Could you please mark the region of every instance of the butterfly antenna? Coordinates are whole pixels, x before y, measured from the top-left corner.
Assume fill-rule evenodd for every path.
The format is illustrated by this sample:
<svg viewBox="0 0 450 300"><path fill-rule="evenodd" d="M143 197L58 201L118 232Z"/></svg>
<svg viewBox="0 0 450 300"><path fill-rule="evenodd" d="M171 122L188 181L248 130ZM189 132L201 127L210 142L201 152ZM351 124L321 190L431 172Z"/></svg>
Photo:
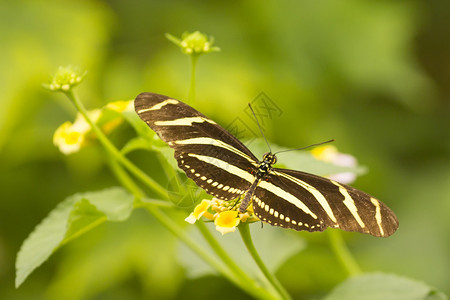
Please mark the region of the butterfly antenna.
<svg viewBox="0 0 450 300"><path fill-rule="evenodd" d="M284 152L300 150L306 149L308 148L317 146L322 145L328 143L334 142L335 140L336 139L333 139L323 142L309 145L309 146L299 148L283 150L281 151L277 151L279 152L274 153L274 155L277 154Z"/></svg>
<svg viewBox="0 0 450 300"><path fill-rule="evenodd" d="M272 153L270 146L265 136L259 123L255 113L250 103L248 103L248 105L255 119L258 126L260 133L261 131L262 136L264 139L269 149L269 152Z"/></svg>

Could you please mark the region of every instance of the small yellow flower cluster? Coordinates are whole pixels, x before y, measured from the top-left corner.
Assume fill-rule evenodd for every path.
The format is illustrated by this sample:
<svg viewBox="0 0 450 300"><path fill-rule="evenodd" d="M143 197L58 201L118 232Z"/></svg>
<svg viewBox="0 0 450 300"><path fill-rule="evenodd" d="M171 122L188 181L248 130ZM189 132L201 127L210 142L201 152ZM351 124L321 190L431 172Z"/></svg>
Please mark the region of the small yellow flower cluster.
<svg viewBox="0 0 450 300"><path fill-rule="evenodd" d="M196 32L190 33L186 32L183 34L181 40L169 34L166 34L166 37L176 45L180 47L183 52L187 54L195 54L197 55L205 53L220 51L220 48L213 46L214 40L212 36L208 41L208 37L199 31L194 31Z"/></svg>
<svg viewBox="0 0 450 300"><path fill-rule="evenodd" d="M325 145L314 148L311 153L316 159L331 163L338 166L347 167L356 167L357 163L356 158L350 155L351 154L340 153L336 147L332 145ZM347 184L354 182L356 178L356 174L353 172L340 172L342 173L333 174L327 177L342 183Z"/></svg>
<svg viewBox="0 0 450 300"><path fill-rule="evenodd" d="M196 206L193 212L185 219L188 223L193 224L203 216L204 217L210 220L214 220L214 224L216 225L216 230L220 232L223 235L227 233L235 231L240 222L255 222L259 220L254 214L251 205L247 209L246 213L240 213L233 208L239 208L239 203L232 201L226 201L215 198L211 200L202 200L202 202Z"/></svg>
<svg viewBox="0 0 450 300"><path fill-rule="evenodd" d="M81 147L87 144L88 136L91 131L91 127L80 113L78 113L74 122L67 121L58 127L53 136L53 142L63 154L68 155L79 151ZM106 110L114 111L120 113L133 110L133 101L118 101L109 103L102 109L96 109L88 112L88 117L95 123L99 123ZM123 119L118 116L110 116L101 122L101 127L104 132L109 133L115 128L123 122Z"/></svg>
<svg viewBox="0 0 450 300"><path fill-rule="evenodd" d="M67 92L73 87L79 84L84 78L87 72L83 72L78 68L70 65L65 67L60 66L57 71L55 75L51 79L50 84L44 84L44 87L52 91L60 91Z"/></svg>

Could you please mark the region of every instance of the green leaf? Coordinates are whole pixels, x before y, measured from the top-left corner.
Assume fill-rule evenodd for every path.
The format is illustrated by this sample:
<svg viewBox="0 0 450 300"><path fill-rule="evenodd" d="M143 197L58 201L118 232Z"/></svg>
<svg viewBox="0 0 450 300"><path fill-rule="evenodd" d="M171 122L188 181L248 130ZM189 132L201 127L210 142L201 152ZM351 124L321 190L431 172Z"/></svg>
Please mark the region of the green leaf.
<svg viewBox="0 0 450 300"><path fill-rule="evenodd" d="M175 158L174 157L174 150L168 146L166 145L158 146L157 144L153 144L151 149L155 151L160 153L161 155L167 162L172 168L180 172L182 172L182 171L178 166L178 164Z"/></svg>
<svg viewBox="0 0 450 300"><path fill-rule="evenodd" d="M175 170L182 172L178 167L177 162L174 157L174 150L166 144L160 140L158 136L154 135L150 139L140 136L134 138L127 142L127 143L121 150L122 154L126 154L136 150L144 150L153 151L159 153L164 160L166 160L169 165Z"/></svg>
<svg viewBox="0 0 450 300"><path fill-rule="evenodd" d="M82 198L86 199L100 211L106 215L109 221L123 221L127 219L130 215L132 211L133 207L133 196L120 187L114 187L100 191L84 193Z"/></svg>
<svg viewBox="0 0 450 300"><path fill-rule="evenodd" d="M333 289L329 295L324 300L339 300L343 299L350 300L358 300L362 299L369 300L377 300L381 299L386 300L409 300L413 299L422 300L444 300L448 298L442 293L438 292L433 288L425 284L425 283L402 277L396 275L376 273L377 274L366 274L361 276L350 278L345 281Z"/></svg>
<svg viewBox="0 0 450 300"><path fill-rule="evenodd" d="M64 244L80 235L106 220L106 215L100 211L86 199L81 199L81 201L75 203L72 208L71 212L69 215L68 222L69 226L64 239L60 244Z"/></svg>
<svg viewBox="0 0 450 300"><path fill-rule="evenodd" d="M118 224L104 224L103 228L90 233L85 238L78 240L76 245L67 245L64 250L64 255L59 256L58 266L52 270L52 279L45 288L45 300L66 300L97 299L130 280L145 280L145 289L151 289L151 296L143 297L150 299L175 299L180 285L183 281L183 274L174 257L175 253L173 236L169 234L161 224L148 217L148 213L142 209L133 213L133 217L125 222ZM138 299L138 296L131 296L127 292L116 297L105 295L106 299ZM137 289L131 289L135 291L131 295L142 293ZM90 249L87 251L80 251L80 249ZM98 275L101 269L101 276Z"/></svg>
<svg viewBox="0 0 450 300"><path fill-rule="evenodd" d="M120 187L115 187L104 190L93 192L79 193L68 197L62 202L40 223L23 243L17 257L16 264L16 287L20 286L27 277L38 267L49 258L52 253L62 245L107 220L112 221L122 221L127 219L131 214L133 207L133 197Z"/></svg>
<svg viewBox="0 0 450 300"><path fill-rule="evenodd" d="M64 238L66 231L66 227L70 212L76 200L74 197L69 197L58 205L34 230L23 243L17 257L16 264L16 287L19 287L31 272L47 260L54 250Z"/></svg>

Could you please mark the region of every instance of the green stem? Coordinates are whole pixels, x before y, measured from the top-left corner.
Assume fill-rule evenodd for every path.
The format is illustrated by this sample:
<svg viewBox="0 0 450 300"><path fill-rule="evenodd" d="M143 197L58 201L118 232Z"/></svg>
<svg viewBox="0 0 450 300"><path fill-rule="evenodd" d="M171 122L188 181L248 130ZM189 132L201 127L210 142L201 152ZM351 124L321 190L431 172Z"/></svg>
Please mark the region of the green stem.
<svg viewBox="0 0 450 300"><path fill-rule="evenodd" d="M177 186L175 187L171 186L173 187L171 188L177 188L179 193L182 194L186 194L187 192L185 185L181 184L181 179L178 173L169 163L161 153L158 153L157 156L160 163L163 168L166 175L169 180L169 182L177 184Z"/></svg>
<svg viewBox="0 0 450 300"><path fill-rule="evenodd" d="M157 194L163 198L167 198L167 194L166 190L144 172L136 166L124 156L122 154L110 141L95 123L90 119L84 106L80 100L75 95L72 90L65 92L67 96L74 104L78 110L83 116L97 136L99 140L105 148L112 156L129 170L133 174L139 179L153 189Z"/></svg>
<svg viewBox="0 0 450 300"><path fill-rule="evenodd" d="M144 193L135 183L125 171L119 163L110 155L109 156L109 165L116 177L127 190L131 193L137 198L139 199L144 197Z"/></svg>
<svg viewBox="0 0 450 300"><path fill-rule="evenodd" d="M175 205L172 203L166 200L153 199L147 198L141 198L140 201L146 205L151 205L155 207L166 208L175 208ZM139 206L143 206L142 204Z"/></svg>
<svg viewBox="0 0 450 300"><path fill-rule="evenodd" d="M330 241L331 247L341 264L346 270L350 276L354 276L358 275L362 273L361 269L355 259L352 255L345 243L344 239L342 237L341 233L337 230L327 230L328 236Z"/></svg>
<svg viewBox="0 0 450 300"><path fill-rule="evenodd" d="M255 283L255 281L244 272L239 266L228 254L223 248L217 241L211 233L207 227L204 222L195 222L198 228L209 245L222 260L232 271L235 275L240 278L239 282L241 282L246 286L250 287L253 292L258 299L269 299L267 298L273 299L274 296L268 297L267 292Z"/></svg>
<svg viewBox="0 0 450 300"><path fill-rule="evenodd" d="M266 278L275 289L280 295L284 299L291 299L291 297L278 280L268 269L262 260L254 245L252 240L248 223L242 222L238 227L242 238L248 250L255 262L258 266Z"/></svg>
<svg viewBox="0 0 450 300"><path fill-rule="evenodd" d="M179 226L166 216L158 209L152 206L146 206L146 209L160 222L192 250L207 263L222 274L226 278L246 292L257 299L264 299L271 300L276 299L266 291L256 286L253 281L246 281L234 274L234 270L230 270L230 267L213 257L198 244L189 237Z"/></svg>
<svg viewBox="0 0 450 300"><path fill-rule="evenodd" d="M199 55L197 54L192 54L191 56L190 54L191 60L191 76L190 81L189 98L188 98L190 106L195 104L195 94L196 96L195 89L196 69L196 67Z"/></svg>

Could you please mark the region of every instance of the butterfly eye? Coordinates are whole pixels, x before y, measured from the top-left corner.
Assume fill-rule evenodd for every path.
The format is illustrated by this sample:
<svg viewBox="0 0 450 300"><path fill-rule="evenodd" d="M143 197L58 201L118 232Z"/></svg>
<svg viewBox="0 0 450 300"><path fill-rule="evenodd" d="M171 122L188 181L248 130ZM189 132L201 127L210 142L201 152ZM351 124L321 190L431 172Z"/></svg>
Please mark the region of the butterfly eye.
<svg viewBox="0 0 450 300"><path fill-rule="evenodd" d="M277 162L277 158L274 154L272 157L272 161L271 164L275 164Z"/></svg>

